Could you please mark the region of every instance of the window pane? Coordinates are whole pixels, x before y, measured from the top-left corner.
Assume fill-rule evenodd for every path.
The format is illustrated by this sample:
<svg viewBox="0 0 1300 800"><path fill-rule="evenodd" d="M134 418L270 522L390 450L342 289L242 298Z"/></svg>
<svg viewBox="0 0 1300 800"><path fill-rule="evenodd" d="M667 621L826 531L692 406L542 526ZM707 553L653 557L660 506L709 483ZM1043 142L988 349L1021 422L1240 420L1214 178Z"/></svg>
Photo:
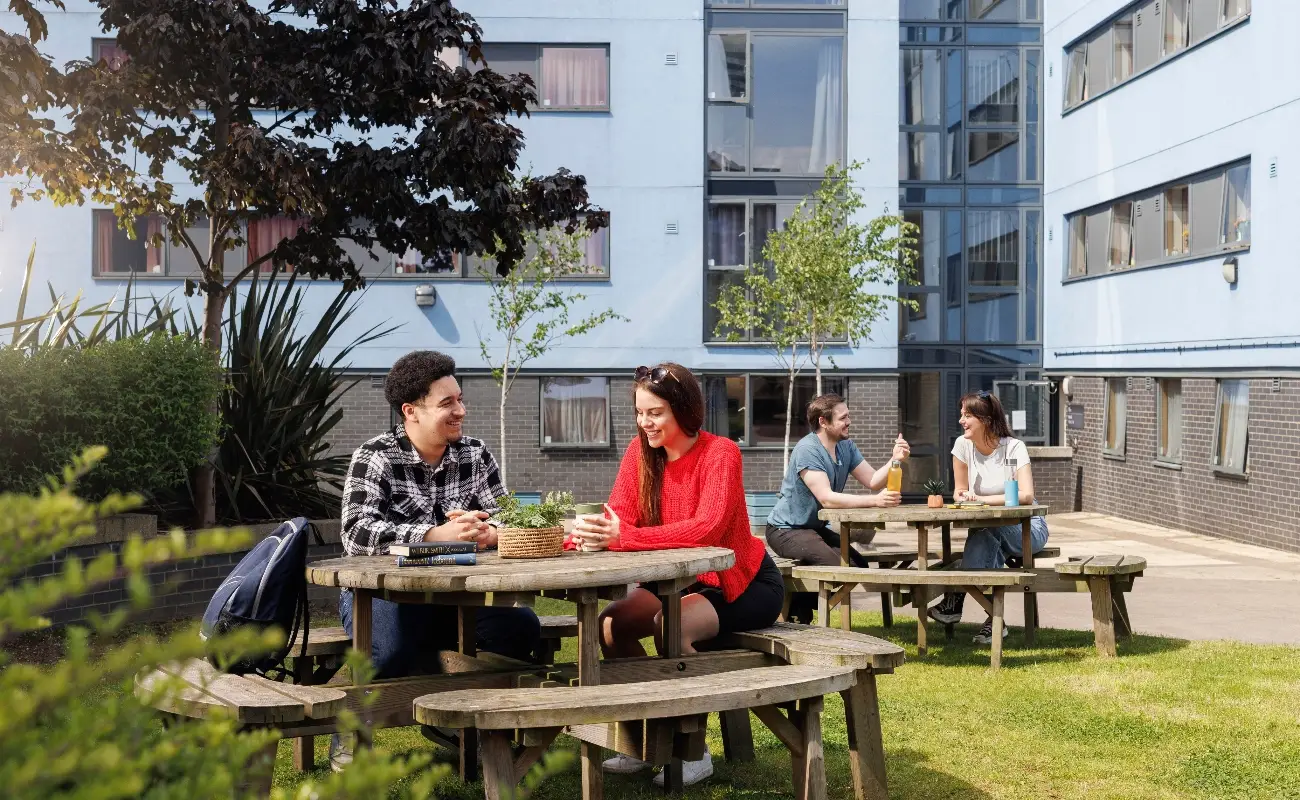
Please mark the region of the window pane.
<svg viewBox="0 0 1300 800"><path fill-rule="evenodd" d="M1013 182L1021 180L1019 135L1018 131L982 131L968 134L969 157L968 180L984 182Z"/></svg>
<svg viewBox="0 0 1300 800"><path fill-rule="evenodd" d="M940 340L941 315L940 310L941 295L937 292L927 292L923 293L905 292L902 298L919 303L915 310L905 306L900 308L899 342L917 343L922 342L936 342Z"/></svg>
<svg viewBox="0 0 1300 800"><path fill-rule="evenodd" d="M247 252L249 264L276 249L282 242L295 236L308 223L302 219L295 219L283 216L276 216L271 218L249 221L247 228ZM292 266L267 260L259 266L259 271L266 274L273 271L278 267L285 270Z"/></svg>
<svg viewBox="0 0 1300 800"><path fill-rule="evenodd" d="M1224 244L1242 244L1250 242L1250 164L1230 168L1227 172L1225 186L1224 212L1221 228L1220 242Z"/></svg>
<svg viewBox="0 0 1300 800"><path fill-rule="evenodd" d="M999 50L972 49L968 51L967 86L966 97L969 123L973 125L1017 123L1019 119L1020 50Z"/></svg>
<svg viewBox="0 0 1300 800"><path fill-rule="evenodd" d="M779 5L785 6L798 5L821 6L843 6L846 0L752 0L752 6Z"/></svg>
<svg viewBox="0 0 1300 800"><path fill-rule="evenodd" d="M1125 379L1121 378L1111 378L1106 381L1107 396L1105 417L1103 449L1108 452L1115 453L1123 453L1124 444L1126 413L1126 402Z"/></svg>
<svg viewBox="0 0 1300 800"><path fill-rule="evenodd" d="M1157 0L1146 0L1134 9L1134 71L1140 71L1148 68L1157 62L1161 55L1162 39L1161 18L1156 11Z"/></svg>
<svg viewBox="0 0 1300 800"><path fill-rule="evenodd" d="M1132 201L1119 201L1114 206L1112 210L1108 265L1111 270L1122 269L1133 266L1134 260L1132 229L1132 221L1133 205Z"/></svg>
<svg viewBox="0 0 1300 800"><path fill-rule="evenodd" d="M1082 214L1077 214L1068 220L1069 231L1068 250L1068 277L1078 277L1086 275L1086 216Z"/></svg>
<svg viewBox="0 0 1300 800"><path fill-rule="evenodd" d="M1189 43L1195 43L1203 40L1215 32L1219 27L1221 12L1222 0L1191 0L1189 4Z"/></svg>
<svg viewBox="0 0 1300 800"><path fill-rule="evenodd" d="M718 104L708 106L707 147L710 172L746 172L748 168L747 144L749 127L749 110L747 106Z"/></svg>
<svg viewBox="0 0 1300 800"><path fill-rule="evenodd" d="M902 49L900 53L900 65L902 73L900 121L905 125L940 125L941 84L942 78L941 63L941 51L928 49Z"/></svg>
<svg viewBox="0 0 1300 800"><path fill-rule="evenodd" d="M1245 14L1250 12L1250 0L1223 0L1222 9L1222 19L1225 23Z"/></svg>
<svg viewBox="0 0 1300 800"><path fill-rule="evenodd" d="M970 294L967 306L967 341L975 343L1013 343L1018 341L1019 293L1009 292L993 294Z"/></svg>
<svg viewBox="0 0 1300 800"><path fill-rule="evenodd" d="M936 181L940 179L940 133L927 133L905 132L900 135L900 180L921 180Z"/></svg>
<svg viewBox="0 0 1300 800"><path fill-rule="evenodd" d="M1102 209L1088 215L1088 220L1086 225L1087 233L1087 275L1103 274L1108 271L1108 245L1110 229L1110 209Z"/></svg>
<svg viewBox="0 0 1300 800"><path fill-rule="evenodd" d="M735 267L746 266L745 237L746 212L744 203L726 204L719 203L709 205L709 241L708 266L712 268Z"/></svg>
<svg viewBox="0 0 1300 800"><path fill-rule="evenodd" d="M1133 53L1133 14L1127 14L1117 19L1114 24L1113 35L1112 82L1117 83L1127 79L1132 75L1134 62Z"/></svg>
<svg viewBox="0 0 1300 800"><path fill-rule="evenodd" d="M963 274L963 214L959 211L945 211L945 246L944 244L946 314L945 337L946 341L961 341L964 333L962 327L962 299L964 295Z"/></svg>
<svg viewBox="0 0 1300 800"><path fill-rule="evenodd" d="M609 253L609 245L610 227L606 226L592 233L584 239L580 246L583 252L582 275L608 275L610 266Z"/></svg>
<svg viewBox="0 0 1300 800"><path fill-rule="evenodd" d="M538 47L534 45L512 44L497 44L487 43L482 46L481 51L488 68L503 75L526 74L538 84ZM478 70L482 65L469 65L471 70Z"/></svg>
<svg viewBox="0 0 1300 800"><path fill-rule="evenodd" d="M963 121L963 104L962 95L964 83L963 50L947 50L947 67L944 80L946 96L946 104L944 124L950 132L955 131L960 131Z"/></svg>
<svg viewBox="0 0 1300 800"><path fill-rule="evenodd" d="M1188 45L1188 0L1166 0L1161 10L1164 20L1163 52L1167 55L1177 52Z"/></svg>
<svg viewBox="0 0 1300 800"><path fill-rule="evenodd" d="M94 39L92 43L92 49L91 60L95 62L104 61L110 70L115 70L121 67L129 58L125 51L119 48L115 39Z"/></svg>
<svg viewBox="0 0 1300 800"><path fill-rule="evenodd" d="M764 260L764 251L770 234L777 230L784 230L788 221L796 209L796 203L755 203L753 208L751 239L752 250L750 255L751 263L758 263Z"/></svg>
<svg viewBox="0 0 1300 800"><path fill-rule="evenodd" d="M1039 337L1038 324L1040 260L1042 245L1042 212L1037 210L1026 211L1024 278L1025 310L1025 326L1024 341L1031 342L1037 341Z"/></svg>
<svg viewBox="0 0 1300 800"><path fill-rule="evenodd" d="M608 407L608 378L566 377L542 379L542 443L548 445L609 445Z"/></svg>
<svg viewBox="0 0 1300 800"><path fill-rule="evenodd" d="M705 376L704 381L706 412L704 426L706 430L716 435L726 437L740 444L745 444L745 376Z"/></svg>
<svg viewBox="0 0 1300 800"><path fill-rule="evenodd" d="M920 20L943 19L960 19L962 15L963 0L901 0L900 19L916 19Z"/></svg>
<svg viewBox="0 0 1300 800"><path fill-rule="evenodd" d="M1066 103L1067 107L1077 104L1088 98L1087 77L1087 42L1077 45L1068 52Z"/></svg>
<svg viewBox="0 0 1300 800"><path fill-rule="evenodd" d="M932 209L928 210L911 209L903 212L904 220L918 226L917 243L918 259L916 279L919 285L928 286L940 286L941 236L940 217L941 211Z"/></svg>
<svg viewBox="0 0 1300 800"><path fill-rule="evenodd" d="M788 383L784 376L750 376L752 398L751 409L752 444L781 444L784 442ZM807 405L816 395L815 377L807 376L796 379L791 415L790 438L792 444L808 431L805 414ZM823 376L823 393L835 393L845 396L844 378Z"/></svg>
<svg viewBox="0 0 1300 800"><path fill-rule="evenodd" d="M1174 462L1181 461L1182 417L1181 380L1163 379L1158 382L1158 415L1159 419L1157 453L1159 459Z"/></svg>
<svg viewBox="0 0 1300 800"><path fill-rule="evenodd" d="M135 223L136 238L132 239L126 230L119 227L116 215L110 210L96 210L92 216L92 222L95 239L95 263L98 274L128 273L137 272L159 274L163 273L163 251L161 247L146 244L148 240L156 235L165 235L165 221L160 217L138 218Z"/></svg>
<svg viewBox="0 0 1300 800"><path fill-rule="evenodd" d="M969 286L1003 286L1016 287L1019 283L1019 211L1015 210L968 211L967 218Z"/></svg>
<svg viewBox="0 0 1300 800"><path fill-rule="evenodd" d="M542 80L539 93L542 107L555 108L605 109L609 107L607 51L604 47L548 47L542 47Z"/></svg>
<svg viewBox="0 0 1300 800"><path fill-rule="evenodd" d="M904 492L920 491L925 481L932 479L946 480L946 471L940 466L952 458L946 455L951 443L941 430L941 373L937 372L904 373L899 378L899 404L902 433L912 447L912 455L904 472Z"/></svg>
<svg viewBox="0 0 1300 800"><path fill-rule="evenodd" d="M1185 184L1171 187L1164 192L1164 228L1165 256L1183 255L1190 252L1190 231L1188 218L1189 202L1189 186Z"/></svg>
<svg viewBox="0 0 1300 800"><path fill-rule="evenodd" d="M1244 471L1247 447L1249 383L1245 380L1221 380L1219 384L1219 397L1217 429L1215 434L1213 465L1232 471Z"/></svg>
<svg viewBox="0 0 1300 800"><path fill-rule="evenodd" d="M843 37L779 36L756 36L753 42L754 75L752 168L754 172L793 174L821 174L829 163L843 160L843 103L844 81Z"/></svg>
<svg viewBox="0 0 1300 800"><path fill-rule="evenodd" d="M1189 192L1189 222L1191 233L1190 242L1191 252L1195 254L1209 253L1217 251L1221 243L1221 223L1224 213L1224 173L1217 173L1207 177L1200 178L1190 183Z"/></svg>
<svg viewBox="0 0 1300 800"><path fill-rule="evenodd" d="M386 275L394 272L395 260L392 254L377 243L367 248L350 239L338 239L338 243L355 267L361 274L369 276Z"/></svg>
<svg viewBox="0 0 1300 800"><path fill-rule="evenodd" d="M1090 97L1095 96L1106 90L1111 84L1110 72L1112 47L1110 29L1105 29L1093 36L1088 43L1088 92Z"/></svg>
<svg viewBox="0 0 1300 800"><path fill-rule="evenodd" d="M164 244L166 274L170 276L183 277L199 277L201 268L194 254L185 243L173 244L169 241ZM207 219L202 219L187 227L185 233L198 249L203 258L207 259L210 246L210 227ZM236 269L244 263L243 247L226 252L224 265L228 273ZM369 266L358 261L358 266ZM372 271L365 274L378 274ZM136 231L140 230L139 223Z"/></svg>
<svg viewBox="0 0 1300 800"><path fill-rule="evenodd" d="M1162 192L1157 191L1138 198L1134 203L1134 244L1135 260L1137 264L1144 264L1159 260L1164 255L1164 245L1163 222L1161 210Z"/></svg>
<svg viewBox="0 0 1300 800"><path fill-rule="evenodd" d="M708 99L714 101L743 101L747 99L748 51L748 36L742 32L729 34L710 34L708 38Z"/></svg>
<svg viewBox="0 0 1300 800"><path fill-rule="evenodd" d="M1021 17L1020 5L1022 0L969 0L968 21L1019 21Z"/></svg>
<svg viewBox="0 0 1300 800"><path fill-rule="evenodd" d="M738 334L740 341L748 340L747 332L730 329L718 330L719 317L715 305L724 287L731 286L744 287L744 273L733 271L707 272L705 286L706 293L705 324L704 337L705 341L728 341L728 334L734 332Z"/></svg>

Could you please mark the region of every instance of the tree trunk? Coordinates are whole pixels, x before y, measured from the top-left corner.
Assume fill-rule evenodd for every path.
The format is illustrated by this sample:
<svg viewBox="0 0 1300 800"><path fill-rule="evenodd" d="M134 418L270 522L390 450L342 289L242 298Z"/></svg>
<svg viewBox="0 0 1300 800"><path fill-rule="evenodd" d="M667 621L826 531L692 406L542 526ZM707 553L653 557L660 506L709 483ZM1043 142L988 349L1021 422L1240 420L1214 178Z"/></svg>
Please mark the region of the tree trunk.
<svg viewBox="0 0 1300 800"><path fill-rule="evenodd" d="M792 349L792 356L788 384L783 453L783 466L782 473L783 477L788 468L790 445L790 439L795 381L797 374L797 365L795 359L796 350Z"/></svg>
<svg viewBox="0 0 1300 800"><path fill-rule="evenodd" d="M513 336L507 334L506 343L506 352L501 374L499 408L499 436L498 449L496 457L502 487L509 488L506 479L507 474L506 455L506 407L510 385L510 367L512 355Z"/></svg>
<svg viewBox="0 0 1300 800"><path fill-rule="evenodd" d="M222 347L222 322L227 294L224 288L224 241L217 241L219 225L218 215L213 213L215 202L209 196L209 264L204 273L208 285L204 293L204 311L201 337L220 366ZM194 471L192 483L195 507L195 523L200 529L215 526L215 473L220 444L216 444L211 450L207 461L199 465ZM220 106L214 110L214 129L213 136L216 158L220 160L229 131L229 110ZM218 401L210 410L215 414L221 413Z"/></svg>
<svg viewBox="0 0 1300 800"><path fill-rule="evenodd" d="M823 392L822 372L820 362L820 349L814 332L810 340L810 348L815 370L815 396L820 396Z"/></svg>

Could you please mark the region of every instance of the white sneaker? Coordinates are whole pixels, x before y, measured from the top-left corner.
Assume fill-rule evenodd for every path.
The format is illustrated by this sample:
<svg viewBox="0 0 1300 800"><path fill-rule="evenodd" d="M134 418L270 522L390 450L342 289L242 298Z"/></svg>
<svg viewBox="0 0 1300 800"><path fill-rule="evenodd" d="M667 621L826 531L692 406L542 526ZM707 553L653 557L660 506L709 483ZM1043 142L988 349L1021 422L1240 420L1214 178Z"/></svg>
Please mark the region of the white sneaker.
<svg viewBox="0 0 1300 800"><path fill-rule="evenodd" d="M355 736L347 733L345 741L344 734L334 733L331 738L329 757L330 766L333 772L340 773L352 763Z"/></svg>
<svg viewBox="0 0 1300 800"><path fill-rule="evenodd" d="M703 757L696 761L684 761L682 765L683 786L691 786L713 775L713 767L710 753L706 748ZM665 783L665 775L662 771L655 775L653 782L656 786L663 787Z"/></svg>
<svg viewBox="0 0 1300 800"><path fill-rule="evenodd" d="M985 622L976 635L971 639L974 644L991 645L993 640L992 625L991 620ZM1008 635L1008 627L1004 624L1002 628L1002 638L1005 639Z"/></svg>
<svg viewBox="0 0 1300 800"><path fill-rule="evenodd" d="M650 766L647 762L624 754L617 754L613 757L602 762L602 771L618 774L632 774L640 771Z"/></svg>

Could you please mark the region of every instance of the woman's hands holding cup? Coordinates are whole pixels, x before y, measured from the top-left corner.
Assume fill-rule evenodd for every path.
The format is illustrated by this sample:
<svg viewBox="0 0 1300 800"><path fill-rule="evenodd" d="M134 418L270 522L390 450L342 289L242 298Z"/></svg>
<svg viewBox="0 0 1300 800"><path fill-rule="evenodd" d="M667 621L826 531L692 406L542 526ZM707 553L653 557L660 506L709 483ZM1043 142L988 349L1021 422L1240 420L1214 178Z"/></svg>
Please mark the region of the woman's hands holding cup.
<svg viewBox="0 0 1300 800"><path fill-rule="evenodd" d="M605 515L593 514L585 514L577 515L574 527L575 533L580 537L582 549L586 551L596 551L609 549L611 545L617 543L619 537L620 519L608 504L604 504Z"/></svg>

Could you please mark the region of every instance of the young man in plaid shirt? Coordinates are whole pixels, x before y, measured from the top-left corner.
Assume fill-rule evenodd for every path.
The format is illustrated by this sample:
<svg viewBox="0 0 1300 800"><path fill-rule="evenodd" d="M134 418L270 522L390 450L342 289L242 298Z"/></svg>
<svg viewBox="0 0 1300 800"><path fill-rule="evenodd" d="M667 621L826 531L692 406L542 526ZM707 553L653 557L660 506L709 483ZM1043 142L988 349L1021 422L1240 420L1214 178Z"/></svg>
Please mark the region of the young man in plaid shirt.
<svg viewBox="0 0 1300 800"><path fill-rule="evenodd" d="M416 351L399 358L385 379L385 398L403 420L389 431L366 442L355 451L344 485L342 512L342 540L347 556L387 554L389 545L425 541L476 541L481 549L496 547L496 532L487 520L499 507L497 499L506 494L495 459L480 440L462 435L466 412L452 357L432 351ZM457 647L457 615L455 606L399 604L376 599L372 601L372 660L379 678L438 672L437 651ZM478 649L530 661L540 641L540 623L531 608L479 608L476 623ZM336 735L331 751L331 763L337 770L350 761L350 749ZM352 592L346 589L341 592L340 615L345 631L352 633Z"/></svg>

